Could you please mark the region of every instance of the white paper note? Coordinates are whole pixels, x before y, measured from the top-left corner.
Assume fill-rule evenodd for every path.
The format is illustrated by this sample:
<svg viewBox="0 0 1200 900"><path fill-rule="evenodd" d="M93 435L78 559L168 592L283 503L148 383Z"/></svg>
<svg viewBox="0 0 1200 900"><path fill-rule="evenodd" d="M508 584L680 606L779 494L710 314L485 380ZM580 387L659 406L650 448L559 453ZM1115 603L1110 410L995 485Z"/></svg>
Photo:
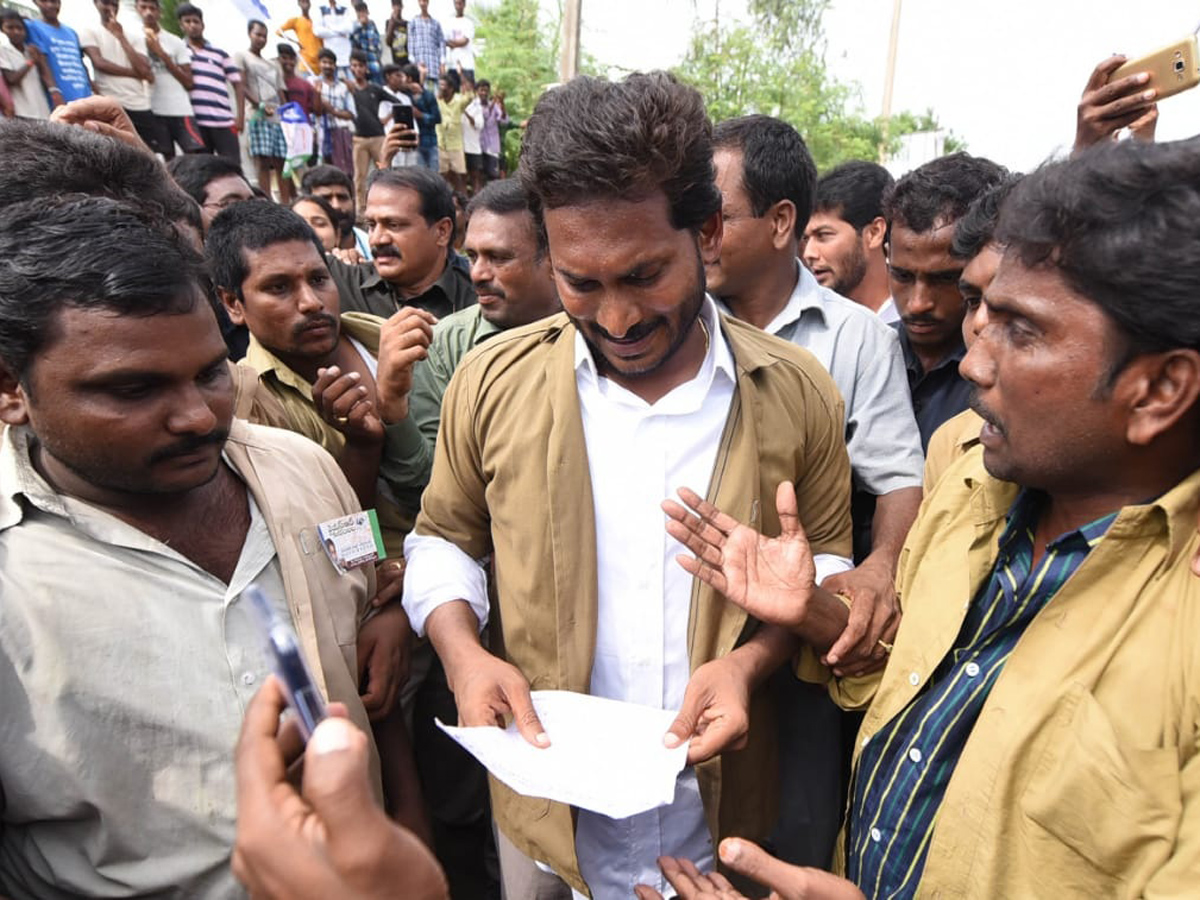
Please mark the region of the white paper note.
<svg viewBox="0 0 1200 900"><path fill-rule="evenodd" d="M565 691L533 691L533 704L552 744L543 749L529 744L512 723L504 730L494 727L452 727L437 721L438 726L471 753L496 777L522 795L550 799L620 819L668 804L674 799L676 778L686 762L687 744L669 750L662 742L676 712Z"/></svg>

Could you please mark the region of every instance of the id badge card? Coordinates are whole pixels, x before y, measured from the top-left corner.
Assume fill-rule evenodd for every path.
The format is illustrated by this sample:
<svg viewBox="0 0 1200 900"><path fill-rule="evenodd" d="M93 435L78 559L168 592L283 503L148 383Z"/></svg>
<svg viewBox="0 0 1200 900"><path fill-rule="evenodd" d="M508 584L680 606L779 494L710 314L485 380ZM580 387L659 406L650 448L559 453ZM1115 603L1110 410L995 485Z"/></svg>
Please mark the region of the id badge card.
<svg viewBox="0 0 1200 900"><path fill-rule="evenodd" d="M376 511L372 509L323 522L317 525L318 537L328 557L339 574L345 574L352 569L375 562L384 557L385 553Z"/></svg>

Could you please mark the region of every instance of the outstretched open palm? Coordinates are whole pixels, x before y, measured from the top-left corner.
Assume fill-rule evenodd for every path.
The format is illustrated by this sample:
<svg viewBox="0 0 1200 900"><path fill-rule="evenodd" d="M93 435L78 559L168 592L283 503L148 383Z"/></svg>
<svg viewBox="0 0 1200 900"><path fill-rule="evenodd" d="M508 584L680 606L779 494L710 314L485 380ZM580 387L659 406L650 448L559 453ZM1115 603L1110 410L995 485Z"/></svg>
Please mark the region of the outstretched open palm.
<svg viewBox="0 0 1200 900"><path fill-rule="evenodd" d="M671 536L686 546L695 556L680 555L676 560L689 572L710 585L729 600L760 620L793 629L804 620L807 606L815 588L815 567L809 543L799 520L795 490L790 482L782 482L777 489L776 506L781 525L781 535L770 539L724 513L689 489L681 487L677 493L685 506L670 500L664 501L663 508L669 517L666 527Z"/></svg>

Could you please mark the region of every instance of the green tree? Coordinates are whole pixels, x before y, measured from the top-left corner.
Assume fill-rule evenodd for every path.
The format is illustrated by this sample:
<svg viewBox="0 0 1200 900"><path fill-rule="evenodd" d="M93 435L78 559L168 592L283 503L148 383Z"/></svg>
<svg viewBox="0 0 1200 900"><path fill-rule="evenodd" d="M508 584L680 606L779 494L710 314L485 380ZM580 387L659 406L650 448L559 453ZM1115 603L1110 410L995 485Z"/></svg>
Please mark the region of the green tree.
<svg viewBox="0 0 1200 900"><path fill-rule="evenodd" d="M824 59L825 40L821 22L829 0L749 0L749 23L709 21L697 24L688 53L675 73L702 92L714 122L749 113L761 113L786 120L800 130L821 171L847 159L877 159L882 147L894 152L903 134L938 126L931 110L921 117L907 112L892 117L885 132L883 120L867 118L862 111L858 87L839 82L829 74ZM955 139L955 150L963 145Z"/></svg>
<svg viewBox="0 0 1200 900"><path fill-rule="evenodd" d="M161 14L160 24L163 29L177 36L182 37L182 30L176 14L176 7L184 0L160 0Z"/></svg>
<svg viewBox="0 0 1200 900"><path fill-rule="evenodd" d="M558 27L541 27L538 0L503 0L498 5L479 9L477 33L482 48L477 57L477 77L487 78L491 82L493 91L504 91L507 113L515 125L528 118L544 88L558 80ZM504 133L504 149L508 170L513 172L520 146L521 129L513 126Z"/></svg>

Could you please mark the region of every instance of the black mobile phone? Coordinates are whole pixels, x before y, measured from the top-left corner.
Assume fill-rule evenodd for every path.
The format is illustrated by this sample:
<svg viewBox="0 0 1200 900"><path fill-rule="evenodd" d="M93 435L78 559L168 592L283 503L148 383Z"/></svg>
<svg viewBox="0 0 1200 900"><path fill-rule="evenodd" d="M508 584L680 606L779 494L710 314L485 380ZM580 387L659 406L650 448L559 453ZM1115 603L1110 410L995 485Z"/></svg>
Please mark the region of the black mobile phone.
<svg viewBox="0 0 1200 900"><path fill-rule="evenodd" d="M400 125L410 129L414 128L414 119L412 107L406 104L395 104L392 109L393 123L393 127Z"/></svg>
<svg viewBox="0 0 1200 900"><path fill-rule="evenodd" d="M295 715L305 743L319 722L326 718L327 712L322 695L312 676L291 623L281 616L258 585L252 583L245 592L263 627L268 646L273 658L275 673L283 684L288 703Z"/></svg>

